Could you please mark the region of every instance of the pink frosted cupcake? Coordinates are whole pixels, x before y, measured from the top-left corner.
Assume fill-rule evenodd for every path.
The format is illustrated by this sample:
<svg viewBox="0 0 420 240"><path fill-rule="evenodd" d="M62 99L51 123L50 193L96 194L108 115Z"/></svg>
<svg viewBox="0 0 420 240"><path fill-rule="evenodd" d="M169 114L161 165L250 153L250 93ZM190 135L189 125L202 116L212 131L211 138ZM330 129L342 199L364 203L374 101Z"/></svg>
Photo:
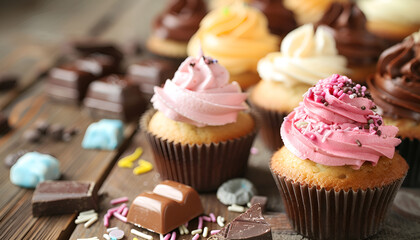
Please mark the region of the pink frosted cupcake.
<svg viewBox="0 0 420 240"><path fill-rule="evenodd" d="M243 175L245 171L250 148L256 133L256 123L254 118L248 111L248 107L245 103L248 94L242 92L237 82L229 83L229 74L225 68L218 64L216 60L202 55L198 57L189 57L181 65L172 80L167 80L163 88L155 87L155 93L151 100L156 111L152 110L145 114L141 123L142 129L146 131L148 139L152 146L157 169L163 179L169 179L187 184L202 192L215 190L220 184L229 179Z"/></svg>

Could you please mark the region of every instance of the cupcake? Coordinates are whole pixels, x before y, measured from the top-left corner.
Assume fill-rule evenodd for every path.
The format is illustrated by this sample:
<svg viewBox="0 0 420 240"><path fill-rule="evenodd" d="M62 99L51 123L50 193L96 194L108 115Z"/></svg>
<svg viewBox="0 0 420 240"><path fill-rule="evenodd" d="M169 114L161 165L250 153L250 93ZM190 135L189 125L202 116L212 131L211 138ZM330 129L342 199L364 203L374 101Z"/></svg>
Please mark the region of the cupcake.
<svg viewBox="0 0 420 240"><path fill-rule="evenodd" d="M348 2L348 0L283 0L286 7L293 11L296 17L298 24L301 25L308 23L313 23L317 22L328 8L333 2Z"/></svg>
<svg viewBox="0 0 420 240"><path fill-rule="evenodd" d="M358 0L357 3L368 19L368 29L377 35L390 40L396 44L412 33L416 32L420 27L420 15L418 12L420 8L420 1L416 0L400 0L396 1L388 0Z"/></svg>
<svg viewBox="0 0 420 240"><path fill-rule="evenodd" d="M384 122L399 127L398 137L402 138L402 143L398 146L399 152L406 160L410 167L407 177L404 183L405 186L420 187L420 87L420 31L407 38L402 42L384 51L381 55L379 59L376 72L372 77L368 79L368 85L373 97L384 117Z"/></svg>
<svg viewBox="0 0 420 240"><path fill-rule="evenodd" d="M374 73L376 64L380 54L389 45L386 41L369 32L366 27L366 18L359 8L353 3L333 3L324 15L317 25L326 25L333 34L336 42L339 53L347 58L348 62L348 67L352 70L349 74L352 80L356 82L363 83L369 75Z"/></svg>
<svg viewBox="0 0 420 240"><path fill-rule="evenodd" d="M285 145L272 156L270 168L282 196L289 219L297 232L307 237L317 239L363 239L375 234L384 222L386 214L406 174L408 167L405 161L398 153L394 154L395 148L401 141L395 137L399 128L382 124L382 118L374 111L375 105L365 87L354 83L346 77L333 74L331 77L321 80L313 87L308 90L300 106L285 118L281 128L281 136Z"/></svg>
<svg viewBox="0 0 420 240"><path fill-rule="evenodd" d="M242 92L237 82L229 83L229 75L226 69L217 63L214 59L201 55L197 57L188 57L180 66L172 80L167 80L163 88L155 87L155 93L151 100L156 111L151 109L142 117L141 126L145 132L152 147L157 169L163 179L174 180L191 186L199 191L204 192L216 190L220 184L231 178L242 176L246 170L250 149L256 133L256 122L253 116L247 111L248 107L245 103L248 94Z"/></svg>
<svg viewBox="0 0 420 240"><path fill-rule="evenodd" d="M258 10L242 3L238 2L230 6L217 9L212 11L204 18L200 24L200 28L190 41L188 45L188 54L191 56L196 55L201 46L204 52L218 59L223 66L226 67L230 74L230 82L237 81L243 90L255 84L260 80L257 71L257 66L258 60L270 52L275 51L278 47L279 41L278 37L269 33L267 21L266 17Z"/></svg>
<svg viewBox="0 0 420 240"><path fill-rule="evenodd" d="M293 12L284 7L283 0L251 0L250 5L258 9L264 13L268 20L268 26L271 33L281 37L285 37L288 33L297 27L297 24L295 20Z"/></svg>
<svg viewBox="0 0 420 240"><path fill-rule="evenodd" d="M326 31L324 27L320 27L315 31L312 24L308 24L300 27L289 33L282 42L280 52L274 52L269 54L258 62L258 71L262 79L251 91L250 100L252 106L261 117L261 135L263 140L270 149L274 151L278 149L282 144L281 140L278 136L283 118L297 107L307 89L318 82L319 79L327 77L334 73L338 73L343 74L348 72L346 58L338 54L333 36L330 32Z"/></svg>
<svg viewBox="0 0 420 240"><path fill-rule="evenodd" d="M223 7L234 4L236 2L240 1L244 3L248 3L251 1L249 0L210 0L209 3L209 9L212 10L222 7Z"/></svg>
<svg viewBox="0 0 420 240"><path fill-rule="evenodd" d="M152 52L158 55L171 58L185 58L187 55L187 45L189 40L198 29L200 22L206 14L207 12L206 4L201 0L170 0L167 7L154 21L151 35L147 42L147 48Z"/></svg>

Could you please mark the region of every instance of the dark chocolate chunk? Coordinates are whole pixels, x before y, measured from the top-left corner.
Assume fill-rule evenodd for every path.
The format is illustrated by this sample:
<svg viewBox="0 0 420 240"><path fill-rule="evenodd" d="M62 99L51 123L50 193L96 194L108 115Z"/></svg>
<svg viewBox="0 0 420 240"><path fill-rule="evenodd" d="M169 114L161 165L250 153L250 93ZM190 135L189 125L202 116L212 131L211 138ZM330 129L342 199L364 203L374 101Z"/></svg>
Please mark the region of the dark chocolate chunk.
<svg viewBox="0 0 420 240"><path fill-rule="evenodd" d="M218 239L222 240L229 239L234 239L265 240L271 240L272 238L271 229L269 224L267 223L262 215L261 208L260 204L255 204L244 213L235 218L234 220L221 229L221 231L215 235L214 235L208 239Z"/></svg>
<svg viewBox="0 0 420 240"><path fill-rule="evenodd" d="M0 136L6 134L10 129L9 123L8 121L8 117L2 113L0 111Z"/></svg>
<svg viewBox="0 0 420 240"><path fill-rule="evenodd" d="M266 212L265 211L267 203L267 199L268 200L266 196L253 196L251 199L250 203L251 205L252 206L256 204L260 204L262 212Z"/></svg>
<svg viewBox="0 0 420 240"><path fill-rule="evenodd" d="M4 161L5 166L9 168L10 168L16 163L18 159L24 155L26 153L30 151L26 150L20 150L15 153L8 154L5 158Z"/></svg>
<svg viewBox="0 0 420 240"><path fill-rule="evenodd" d="M5 74L4 75L0 75L0 91L3 91L8 90L13 88L17 85L18 77L13 75Z"/></svg>
<svg viewBox="0 0 420 240"><path fill-rule="evenodd" d="M71 44L72 48L79 53L86 56L95 53L99 53L107 55L112 56L115 60L120 61L123 59L123 54L118 47L114 43L110 42L102 41L95 39L84 39L86 40L81 40L73 41Z"/></svg>
<svg viewBox="0 0 420 240"><path fill-rule="evenodd" d="M45 135L46 135L50 127L50 125L47 121L43 120L42 121L38 121L35 126L35 127L38 131L40 134Z"/></svg>
<svg viewBox="0 0 420 240"><path fill-rule="evenodd" d="M55 215L73 213L93 209L98 210L98 202L97 189L94 182L63 181L45 181L38 184L34 192L32 200L32 212L34 217L46 215Z"/></svg>
<svg viewBox="0 0 420 240"><path fill-rule="evenodd" d="M203 209L199 195L194 189L189 186L176 182L167 180L157 185L152 192L146 192L137 196L131 205L127 217L127 221L147 229L161 234L165 234L196 217L203 213Z"/></svg>
<svg viewBox="0 0 420 240"><path fill-rule="evenodd" d="M23 138L27 141L33 143L41 142L40 141L42 136L39 132L38 130L34 129L27 129L23 134Z"/></svg>
<svg viewBox="0 0 420 240"><path fill-rule="evenodd" d="M127 121L137 120L146 108L147 104L146 100L143 97L137 85L133 84L125 78L116 75L112 75L98 81L94 81L90 86L84 101L84 105L94 117L119 119L129 122Z"/></svg>
<svg viewBox="0 0 420 240"><path fill-rule="evenodd" d="M54 139L54 140L61 141L63 138L64 130L64 126L63 126L60 124L55 124L51 125L48 131L48 135Z"/></svg>

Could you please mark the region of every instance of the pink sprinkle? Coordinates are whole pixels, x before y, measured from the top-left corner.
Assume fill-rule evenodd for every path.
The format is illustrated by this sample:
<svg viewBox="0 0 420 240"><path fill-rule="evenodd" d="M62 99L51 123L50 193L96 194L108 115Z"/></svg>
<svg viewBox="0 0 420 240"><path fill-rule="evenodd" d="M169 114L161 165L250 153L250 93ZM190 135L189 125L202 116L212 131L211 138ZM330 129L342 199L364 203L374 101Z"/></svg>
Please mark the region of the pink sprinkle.
<svg viewBox="0 0 420 240"><path fill-rule="evenodd" d="M202 219L207 222L212 222L212 219L210 217L206 216L202 216Z"/></svg>
<svg viewBox="0 0 420 240"><path fill-rule="evenodd" d="M120 214L122 213L124 209L127 205L124 203L121 205L120 205L116 212Z"/></svg>
<svg viewBox="0 0 420 240"><path fill-rule="evenodd" d="M194 235L195 236L191 239L194 240L198 240L200 235L198 234Z"/></svg>
<svg viewBox="0 0 420 240"><path fill-rule="evenodd" d="M127 222L127 218L123 216L117 212L115 212L114 211L113 216L120 220L124 222Z"/></svg>
<svg viewBox="0 0 420 240"><path fill-rule="evenodd" d="M109 226L109 217L106 215L104 215L104 226L107 227Z"/></svg>
<svg viewBox="0 0 420 240"><path fill-rule="evenodd" d="M340 95L338 99L341 100L345 97L343 96L347 96L345 94L341 94L343 95ZM350 98L351 98L351 97L350 96Z"/></svg>
<svg viewBox="0 0 420 240"><path fill-rule="evenodd" d="M108 218L110 218L111 217L113 213L109 212L107 212L105 216Z"/></svg>
<svg viewBox="0 0 420 240"><path fill-rule="evenodd" d="M199 217L198 220L198 229L203 229L203 221L202 217Z"/></svg>
<svg viewBox="0 0 420 240"><path fill-rule="evenodd" d="M124 215L122 216L126 217L128 212L128 207L125 207L122 212L121 215Z"/></svg>
<svg viewBox="0 0 420 240"><path fill-rule="evenodd" d="M115 212L119 209L119 205L118 207L113 207L115 208L108 209L107 213L113 214Z"/></svg>
<svg viewBox="0 0 420 240"><path fill-rule="evenodd" d="M214 235L220 232L220 230L213 230L209 232L211 233L209 234Z"/></svg>
<svg viewBox="0 0 420 240"><path fill-rule="evenodd" d="M169 232L168 235L167 233L163 239L164 240L169 240L171 238L171 234Z"/></svg>
<svg viewBox="0 0 420 240"><path fill-rule="evenodd" d="M175 240L177 235L175 231L173 231L171 236L171 240Z"/></svg>
<svg viewBox="0 0 420 240"><path fill-rule="evenodd" d="M214 214L212 213L209 214L209 215L211 219L212 222L216 222L216 218Z"/></svg>
<svg viewBox="0 0 420 240"><path fill-rule="evenodd" d="M251 147L250 152L250 153L254 155L258 153L259 152L258 148L254 147Z"/></svg>
<svg viewBox="0 0 420 240"><path fill-rule="evenodd" d="M117 198L110 201L111 204L114 205L126 202L129 200L128 197L120 197L122 198Z"/></svg>

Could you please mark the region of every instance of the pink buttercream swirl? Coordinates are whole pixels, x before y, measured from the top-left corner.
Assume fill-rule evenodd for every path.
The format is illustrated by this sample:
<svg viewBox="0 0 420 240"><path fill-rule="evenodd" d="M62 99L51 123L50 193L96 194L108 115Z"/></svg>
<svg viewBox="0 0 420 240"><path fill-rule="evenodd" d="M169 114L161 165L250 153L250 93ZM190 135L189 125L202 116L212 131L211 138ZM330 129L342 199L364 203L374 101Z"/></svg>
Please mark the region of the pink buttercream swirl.
<svg viewBox="0 0 420 240"><path fill-rule="evenodd" d="M188 123L199 127L223 125L230 123L236 122L238 112L249 108L245 103L248 94L241 92L240 86L235 82L229 84L229 75L228 71L212 58L201 55L197 58L193 57L188 57L179 67L172 80L167 80L163 88L159 87L154 88L155 93L151 100L155 109L157 109L173 120Z"/></svg>
<svg viewBox="0 0 420 240"><path fill-rule="evenodd" d="M299 158L308 159L320 164L331 166L349 165L358 170L364 162L369 161L375 166L381 155L392 159L396 147L401 141L395 137L398 131L397 127L383 125L382 117L375 112L376 108L366 87L354 83L346 77L335 74L328 78L319 81L315 86L310 88L304 96L303 103L285 118L281 128L281 136L286 147Z"/></svg>

